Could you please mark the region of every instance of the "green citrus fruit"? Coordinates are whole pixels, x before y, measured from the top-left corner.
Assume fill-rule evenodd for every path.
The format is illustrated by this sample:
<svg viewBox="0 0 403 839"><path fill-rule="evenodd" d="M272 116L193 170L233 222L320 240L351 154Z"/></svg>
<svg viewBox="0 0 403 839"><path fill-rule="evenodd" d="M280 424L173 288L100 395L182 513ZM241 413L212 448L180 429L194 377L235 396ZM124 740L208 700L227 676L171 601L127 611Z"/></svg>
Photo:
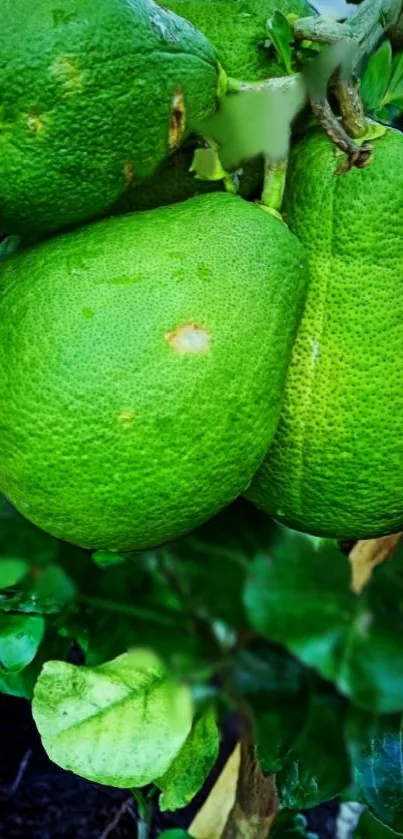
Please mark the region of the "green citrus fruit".
<svg viewBox="0 0 403 839"><path fill-rule="evenodd" d="M268 49L267 43L268 39L267 20L271 18L276 10L286 15L294 14L302 17L313 13L307 0L164 0L163 5L192 23L199 31L203 32L216 47L219 59L228 74L243 80L254 81L273 76L281 76L286 74L284 69L275 58L273 50Z"/></svg>
<svg viewBox="0 0 403 839"><path fill-rule="evenodd" d="M344 158L320 131L298 143L292 154L286 193L285 211L290 227L307 249L310 266L310 283L305 310L292 355L281 419L272 447L248 494L257 505L295 529L337 538L368 538L403 528L403 384L401 371L403 354L403 135L392 129L374 142L373 160L366 168L337 174Z"/></svg>
<svg viewBox="0 0 403 839"><path fill-rule="evenodd" d="M218 94L225 83L225 75L219 65L213 48L207 39L185 20L159 7L151 0L63 0L54 5L47 0L2 0L0 42L0 184L0 227L7 232L41 235L101 214L133 183L148 177L189 131L193 121L211 115L216 107Z"/></svg>
<svg viewBox="0 0 403 839"><path fill-rule="evenodd" d="M134 549L154 545L181 534L214 514L247 487L274 434L296 324L303 304L307 274L302 246L283 224L257 206L234 196L218 193L157 210L105 220L9 257L0 268L0 489L22 513L51 534L84 546L114 549Z"/></svg>
<svg viewBox="0 0 403 839"><path fill-rule="evenodd" d="M302 16L310 13L309 4L303 0L166 0L163 5L192 23L214 43L224 67L229 74L250 81L257 81L263 78L285 75L285 70L275 58L273 50L269 50L265 44L267 40L267 20L277 8L285 14L294 13ZM111 212L121 212L148 209L187 199L195 195L224 189L223 181L205 181L197 179L190 170L196 143L194 139L163 162L153 176L142 183L129 186ZM239 177L238 193L248 198L258 191L263 179L263 161L258 159L243 165Z"/></svg>

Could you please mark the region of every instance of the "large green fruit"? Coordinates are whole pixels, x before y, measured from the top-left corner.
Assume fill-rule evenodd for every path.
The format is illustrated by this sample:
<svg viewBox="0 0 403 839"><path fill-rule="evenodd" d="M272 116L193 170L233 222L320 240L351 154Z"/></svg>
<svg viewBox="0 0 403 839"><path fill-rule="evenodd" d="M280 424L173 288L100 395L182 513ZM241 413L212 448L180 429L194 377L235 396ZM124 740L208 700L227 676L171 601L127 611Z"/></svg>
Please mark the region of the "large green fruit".
<svg viewBox="0 0 403 839"><path fill-rule="evenodd" d="M276 8L286 14L293 13L303 16L312 12L306 0L167 0L162 5L187 19L201 31L214 43L222 64L230 75L251 81L257 81L268 77L284 75L285 71L265 44L267 40L267 21ZM182 148L163 163L151 178L139 185L130 185L112 212L126 212L132 210L149 209L189 198L195 195L224 189L223 181L205 181L197 179L190 170L196 142ZM263 159L257 159L242 166L239 178L239 194L249 197L258 191L263 181Z"/></svg>
<svg viewBox="0 0 403 839"><path fill-rule="evenodd" d="M219 59L228 74L243 80L254 81L273 76L286 75L285 71L274 57L273 51L268 49L266 43L268 39L267 22L276 9L286 15L295 14L302 17L314 13L307 0L166 0L160 4L191 22L199 31L203 32L216 47Z"/></svg>
<svg viewBox="0 0 403 839"><path fill-rule="evenodd" d="M296 529L338 538L367 538L399 530L403 523L403 134L389 129L385 136L375 141L373 161L364 169L336 174L343 158L322 132L316 132L294 148L290 164L285 209L290 227L306 247L310 265L310 284L305 311L294 347L280 423L273 445L249 492L249 497L260 507Z"/></svg>
<svg viewBox="0 0 403 839"><path fill-rule="evenodd" d="M103 212L133 183L148 177L189 131L193 122L213 114L224 77L213 48L207 39L186 21L159 7L151 0L39 0L3 0L1 10L0 45L0 228L9 232L39 235L95 217Z"/></svg>
<svg viewBox="0 0 403 839"><path fill-rule="evenodd" d="M307 272L302 246L280 221L238 197L215 193L162 209L106 220L9 257L0 268L0 489L20 511L42 528L62 538L89 547L132 549L150 546L180 535L214 514L246 488L263 458L275 431L292 343L306 288Z"/></svg>

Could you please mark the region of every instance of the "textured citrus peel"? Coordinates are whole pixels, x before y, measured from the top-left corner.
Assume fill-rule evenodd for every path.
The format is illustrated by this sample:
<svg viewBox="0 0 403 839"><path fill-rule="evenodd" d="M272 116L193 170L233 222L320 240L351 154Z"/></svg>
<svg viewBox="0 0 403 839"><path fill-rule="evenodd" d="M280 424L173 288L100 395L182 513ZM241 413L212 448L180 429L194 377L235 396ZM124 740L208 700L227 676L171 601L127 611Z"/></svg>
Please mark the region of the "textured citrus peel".
<svg viewBox="0 0 403 839"><path fill-rule="evenodd" d="M26 121L28 129L30 133L36 135L42 133L44 129L45 125L43 116L39 114L28 113L26 117Z"/></svg>
<svg viewBox="0 0 403 839"><path fill-rule="evenodd" d="M135 412L131 410L122 410L117 416L118 421L123 427L127 427L131 426L135 418Z"/></svg>

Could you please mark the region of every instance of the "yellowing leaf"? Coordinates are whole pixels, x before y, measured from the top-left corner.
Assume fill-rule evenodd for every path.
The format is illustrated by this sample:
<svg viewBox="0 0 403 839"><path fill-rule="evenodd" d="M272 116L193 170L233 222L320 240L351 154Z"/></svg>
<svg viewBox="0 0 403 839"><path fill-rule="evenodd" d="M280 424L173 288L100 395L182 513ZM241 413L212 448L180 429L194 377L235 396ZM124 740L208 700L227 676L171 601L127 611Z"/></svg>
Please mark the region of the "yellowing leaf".
<svg viewBox="0 0 403 839"><path fill-rule="evenodd" d="M239 742L231 754L208 797L189 827L189 834L196 839L220 839L223 834L231 811L235 803L238 778L241 756L241 746Z"/></svg>
<svg viewBox="0 0 403 839"><path fill-rule="evenodd" d="M189 734L192 721L192 705L189 689L172 679L158 658L151 651L134 649L98 667L79 667L59 661L47 661L35 686L33 705L33 715L49 757L60 766L92 781L122 788L140 787L151 782L165 773Z"/></svg>

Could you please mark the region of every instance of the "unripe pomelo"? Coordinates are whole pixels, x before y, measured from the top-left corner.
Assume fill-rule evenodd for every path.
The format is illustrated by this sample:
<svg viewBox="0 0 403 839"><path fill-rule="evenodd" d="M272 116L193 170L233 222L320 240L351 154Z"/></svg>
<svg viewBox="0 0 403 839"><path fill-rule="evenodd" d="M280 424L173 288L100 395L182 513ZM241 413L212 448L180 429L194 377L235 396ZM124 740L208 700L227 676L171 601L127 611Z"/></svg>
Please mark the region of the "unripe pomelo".
<svg viewBox="0 0 403 839"><path fill-rule="evenodd" d="M353 539L373 537L402 529L403 525L403 139L402 133L391 129L374 142L373 159L366 168L337 174L344 157L320 130L298 143L292 153L286 190L285 213L290 227L309 252L310 282L307 301L293 351L279 427L268 455L247 494L258 506L294 528L323 536Z"/></svg>
<svg viewBox="0 0 403 839"><path fill-rule="evenodd" d="M0 267L0 491L33 522L58 537L90 548L141 549L175 537L206 520L245 489L262 460L275 431L294 333L302 308L307 276L303 247L279 220L237 197L218 193L157 210L105 220L9 257Z"/></svg>
<svg viewBox="0 0 403 839"><path fill-rule="evenodd" d="M230 76L249 81L255 81L275 76L286 76L286 70L275 57L274 50L269 48L267 22L277 10L287 16L291 14L300 17L315 14L307 0L165 0L160 4L191 22L198 30L206 35L216 48L220 62Z"/></svg>
<svg viewBox="0 0 403 839"><path fill-rule="evenodd" d="M150 176L163 159L175 149L190 130L193 123L214 113L225 76L210 42L188 22L150 0L52 0L3 0L1 7L0 45L0 228L5 231L39 236L93 218L107 210L131 184Z"/></svg>
<svg viewBox="0 0 403 839"><path fill-rule="evenodd" d="M286 14L306 15L313 12L306 0L166 0L162 5L188 20L212 42L216 49L221 63L229 75L253 82L266 78L285 75L285 69L275 57L274 50L267 46L267 21L276 9ZM154 174L140 184L131 184L111 210L118 213L152 208L187 199L195 195L224 189L223 180L207 181L196 178L190 169L197 144L195 138L190 138L188 143L163 162ZM264 167L262 158L244 163L236 176L239 194L245 197L253 196L262 185Z"/></svg>

